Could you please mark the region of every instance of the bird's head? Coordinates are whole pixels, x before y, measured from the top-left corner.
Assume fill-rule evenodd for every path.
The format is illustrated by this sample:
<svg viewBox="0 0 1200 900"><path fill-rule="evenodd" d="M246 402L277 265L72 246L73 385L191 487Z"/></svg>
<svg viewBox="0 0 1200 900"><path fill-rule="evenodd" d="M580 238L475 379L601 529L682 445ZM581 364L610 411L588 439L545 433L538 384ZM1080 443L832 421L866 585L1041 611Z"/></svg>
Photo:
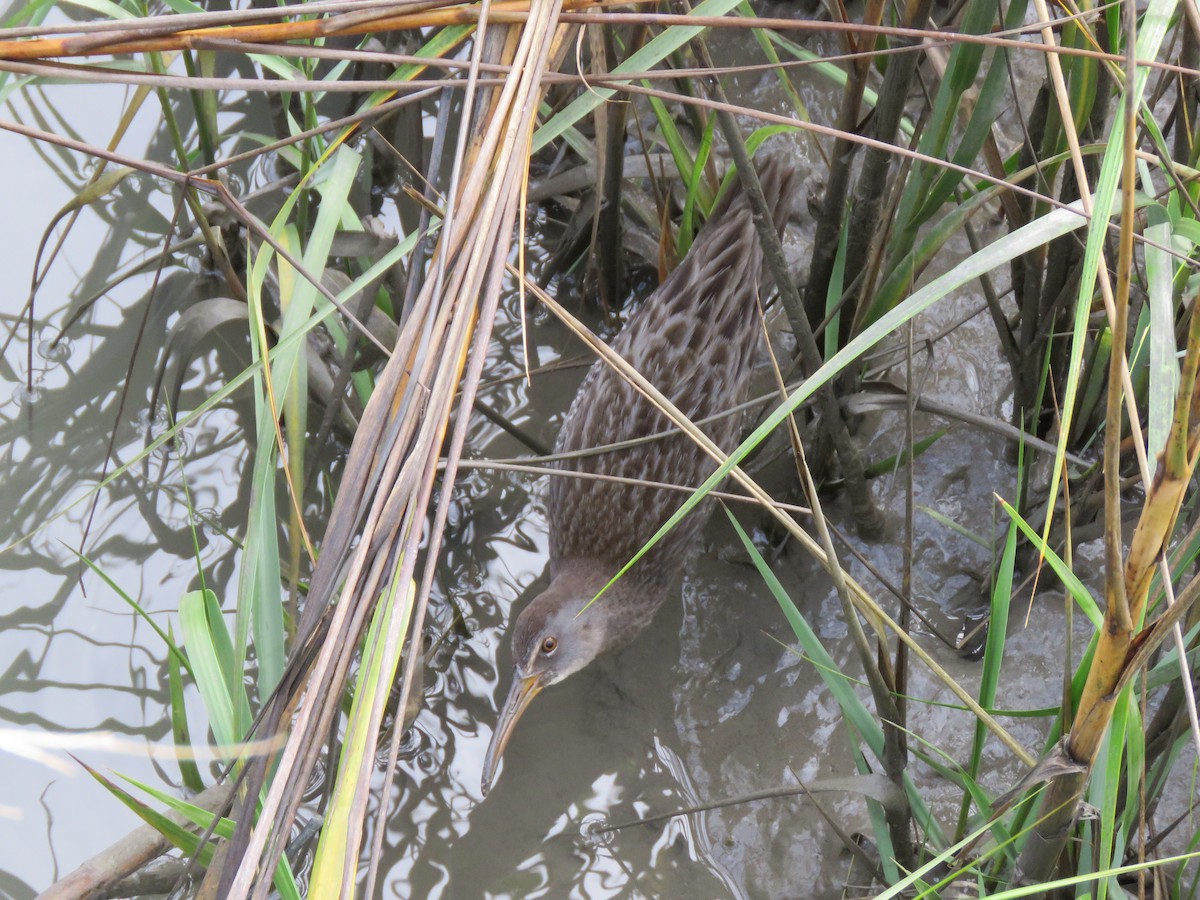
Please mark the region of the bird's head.
<svg viewBox="0 0 1200 900"><path fill-rule="evenodd" d="M568 566L562 568L546 590L535 598L522 612L515 623L512 634L514 670L513 683L502 710L485 758L482 786L485 795L493 782L501 756L518 720L531 701L541 690L570 676L619 643L627 627L613 627L614 619L620 617L621 597L625 590L620 581L594 604L587 605L605 585L612 573L603 568Z"/></svg>

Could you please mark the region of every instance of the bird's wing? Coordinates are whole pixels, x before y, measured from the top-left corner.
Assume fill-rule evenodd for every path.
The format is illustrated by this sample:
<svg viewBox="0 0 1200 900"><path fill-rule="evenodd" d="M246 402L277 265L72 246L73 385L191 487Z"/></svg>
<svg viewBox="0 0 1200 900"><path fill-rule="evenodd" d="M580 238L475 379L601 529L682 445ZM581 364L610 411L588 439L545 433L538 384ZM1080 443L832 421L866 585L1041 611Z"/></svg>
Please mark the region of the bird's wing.
<svg viewBox="0 0 1200 900"><path fill-rule="evenodd" d="M743 402L761 332L758 297L762 275L762 254L746 196L736 192L702 231L687 257L637 310L613 343L613 348L695 423ZM551 559L582 556L625 563L684 502L682 493L586 479L554 476L549 490ZM577 451L669 431L671 424L654 404L603 362L596 362L579 389L558 440L557 452ZM562 463L561 467L588 473L695 487L717 468L711 457L688 437L677 435L654 442ZM760 177L777 228L782 231L789 207L792 172L775 158L760 169ZM703 510L678 525L659 545L650 563L677 564L705 521ZM743 425L741 416L727 416L702 427L720 448L730 450Z"/></svg>

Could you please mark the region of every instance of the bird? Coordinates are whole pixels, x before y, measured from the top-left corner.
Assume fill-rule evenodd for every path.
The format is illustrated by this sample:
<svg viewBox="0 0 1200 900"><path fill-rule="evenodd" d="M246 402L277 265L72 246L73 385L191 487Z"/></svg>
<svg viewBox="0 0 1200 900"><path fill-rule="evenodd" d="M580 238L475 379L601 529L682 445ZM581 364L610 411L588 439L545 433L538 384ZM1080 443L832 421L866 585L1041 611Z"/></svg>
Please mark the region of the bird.
<svg viewBox="0 0 1200 900"><path fill-rule="evenodd" d="M494 784L503 751L522 713L541 691L582 669L598 657L630 643L650 622L682 572L683 560L712 512L713 500L704 500L598 599L590 603L684 502L676 491L621 482L562 476L551 478L547 502L550 584L523 609L512 628L513 680L485 756L481 784L484 797ZM629 318L611 346L694 423L723 413L746 399L753 361L762 339L760 296L764 272L763 254L747 194L735 183L715 208L683 260ZM646 397L600 359L588 371L570 407L554 449L558 455L615 444L672 430L671 421ZM589 474L696 487L711 475L717 463L690 438L677 432L665 438L557 463L557 467ZM770 155L756 167L776 231L781 235L791 210L793 171L779 155ZM726 452L738 444L743 417L727 414L702 426L714 443Z"/></svg>

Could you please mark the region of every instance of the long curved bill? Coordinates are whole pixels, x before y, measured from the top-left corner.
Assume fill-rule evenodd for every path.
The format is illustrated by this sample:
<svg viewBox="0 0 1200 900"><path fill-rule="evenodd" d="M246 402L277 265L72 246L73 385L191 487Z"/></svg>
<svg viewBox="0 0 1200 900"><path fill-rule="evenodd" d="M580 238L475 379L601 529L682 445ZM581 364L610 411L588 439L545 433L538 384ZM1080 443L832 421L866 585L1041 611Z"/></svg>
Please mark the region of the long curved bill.
<svg viewBox="0 0 1200 900"><path fill-rule="evenodd" d="M481 784L482 794L486 796L494 782L501 757L518 720L534 697L542 690L543 684L537 675L523 678L514 672L513 684L502 710L485 757Z"/></svg>

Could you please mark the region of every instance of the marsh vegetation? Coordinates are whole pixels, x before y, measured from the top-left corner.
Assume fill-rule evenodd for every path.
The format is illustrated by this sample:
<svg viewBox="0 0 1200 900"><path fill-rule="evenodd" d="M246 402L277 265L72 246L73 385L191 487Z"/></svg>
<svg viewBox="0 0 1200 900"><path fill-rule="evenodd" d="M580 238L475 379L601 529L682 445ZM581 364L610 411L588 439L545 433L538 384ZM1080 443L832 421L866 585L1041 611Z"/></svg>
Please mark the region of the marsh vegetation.
<svg viewBox="0 0 1200 900"><path fill-rule="evenodd" d="M793 6L717 0L688 4L359 2L201 7L190 0L34 2L5 9L0 37L6 267L3 422L3 842L2 890L14 896L184 896L610 896L1195 896L1194 774L1200 735L1193 690L1200 586L1194 469L1200 446L1200 318L1195 314L1200 237L1200 18L1187 0L1047 8L1043 1ZM556 429L598 346L688 252L710 210L762 153L797 168L798 197L763 295L765 340L743 442L679 497L680 517L714 489L722 499L673 601L635 644L547 694L514 736L499 786L484 801L478 779L510 663L504 632L515 602L539 589L547 550L542 498ZM112 843L143 821L161 838Z"/></svg>

